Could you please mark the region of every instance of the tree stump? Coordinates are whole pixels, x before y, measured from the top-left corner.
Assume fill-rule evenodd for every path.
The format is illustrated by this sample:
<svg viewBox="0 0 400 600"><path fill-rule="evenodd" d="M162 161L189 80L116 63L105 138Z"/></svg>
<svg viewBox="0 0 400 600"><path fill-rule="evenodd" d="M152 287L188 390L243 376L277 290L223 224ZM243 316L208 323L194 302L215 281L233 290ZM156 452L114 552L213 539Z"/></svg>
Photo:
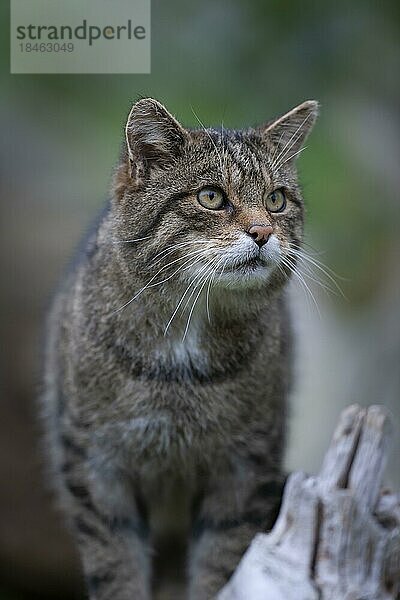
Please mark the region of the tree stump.
<svg viewBox="0 0 400 600"><path fill-rule="evenodd" d="M391 431L390 419L381 407L373 406L366 410L352 405L342 413L319 475L310 477L298 471L290 476L286 485L280 514L272 531L268 534L258 534L243 557L231 579L218 595L219 600L399 600L400 594L400 497L380 487L388 453Z"/></svg>

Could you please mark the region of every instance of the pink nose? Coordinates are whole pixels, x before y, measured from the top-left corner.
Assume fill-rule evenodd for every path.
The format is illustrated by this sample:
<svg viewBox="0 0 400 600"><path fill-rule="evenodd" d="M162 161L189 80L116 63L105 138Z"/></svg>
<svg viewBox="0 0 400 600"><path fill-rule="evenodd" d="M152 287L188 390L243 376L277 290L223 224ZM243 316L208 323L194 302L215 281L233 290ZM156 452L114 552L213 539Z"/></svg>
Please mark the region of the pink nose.
<svg viewBox="0 0 400 600"><path fill-rule="evenodd" d="M273 231L272 226L268 225L269 226L261 225L252 225L247 232L261 248L268 240Z"/></svg>

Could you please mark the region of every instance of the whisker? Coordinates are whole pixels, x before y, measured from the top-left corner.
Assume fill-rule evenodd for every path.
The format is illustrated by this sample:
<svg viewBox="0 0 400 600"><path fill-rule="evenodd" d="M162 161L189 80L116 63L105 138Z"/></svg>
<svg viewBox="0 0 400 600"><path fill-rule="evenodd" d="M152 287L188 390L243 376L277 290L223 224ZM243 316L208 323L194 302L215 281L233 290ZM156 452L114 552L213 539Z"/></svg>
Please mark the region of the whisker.
<svg viewBox="0 0 400 600"><path fill-rule="evenodd" d="M301 134L301 129L311 115L309 113L299 126L291 136L283 148L275 159L273 165L274 169L276 169L276 165L280 163L278 162L283 159L288 153L293 146L299 138Z"/></svg>
<svg viewBox="0 0 400 600"><path fill-rule="evenodd" d="M213 268L212 269L214 263L220 259L218 257L211 261L210 267L199 283L198 282L197 288L200 287L200 288L190 310L185 329L182 339L184 341L188 332L191 319L193 313L197 302L202 292L207 281L208 277L212 272Z"/></svg>
<svg viewBox="0 0 400 600"><path fill-rule="evenodd" d="M217 273L218 269L223 262L223 267L220 276L222 276L224 270L227 263L227 259L222 258L216 265L213 272L212 276L210 280L211 287L216 284L215 283L215 277ZM209 286L207 294L207 312L209 320L210 322L210 314L208 304L209 297L210 285Z"/></svg>
<svg viewBox="0 0 400 600"><path fill-rule="evenodd" d="M313 265L311 265L303 259L303 256L289 249L288 256L291 260L297 259L297 266L302 269L303 274L309 279L321 287L326 291L337 296L338 294L336 287L334 288L322 279L318 272L313 269Z"/></svg>
<svg viewBox="0 0 400 600"><path fill-rule="evenodd" d="M324 251L320 249L316 249L311 243L306 240L301 241L301 246L298 245L290 242L289 245L290 246L301 251L303 246L307 247L313 254L313 256L321 256L327 253Z"/></svg>
<svg viewBox="0 0 400 600"><path fill-rule="evenodd" d="M308 253L297 245L295 244L289 243L288 246L300 255L303 256L308 259L313 260L321 267L322 267L333 276L339 278L337 279L345 280L345 278L341 276L328 266L321 261L314 257L314 258Z"/></svg>
<svg viewBox="0 0 400 600"><path fill-rule="evenodd" d="M197 261L193 262L193 257L190 257L190 258L176 269L173 274L172 274L166 278L159 282L154 283L148 286L148 288L150 288L158 286L168 281L177 274L191 268L195 264L199 261Z"/></svg>
<svg viewBox="0 0 400 600"><path fill-rule="evenodd" d="M225 261L223 265L223 267L221 271L221 272L218 277L218 280L219 282L224 272L226 266L228 262L228 259L225 259Z"/></svg>
<svg viewBox="0 0 400 600"><path fill-rule="evenodd" d="M215 263L220 264L220 263L223 259L217 256L212 258L211 258L202 270L203 275L205 270L208 270L209 267L212 267ZM195 290L193 290L186 302L185 305L182 310L182 314L183 314L187 307L190 301L190 300L195 292ZM197 274L201 276L201 273ZM198 276L196 276L197 280Z"/></svg>
<svg viewBox="0 0 400 600"><path fill-rule="evenodd" d="M293 158L298 155L302 152L307 149L307 146L304 146L304 147L294 153L288 157L283 160L282 159L275 168L278 170L285 164L291 160Z"/></svg>
<svg viewBox="0 0 400 600"><path fill-rule="evenodd" d="M149 236L145 236L140 238L124 240L111 240L111 242L109 243L115 244L134 243L142 241L148 239L152 237L150 234Z"/></svg>
<svg viewBox="0 0 400 600"><path fill-rule="evenodd" d="M297 277L297 281L305 295L305 296L309 310L311 310L311 298L309 292L306 287L305 287L303 282L297 275L297 273L294 273L294 269L289 265L286 265L289 270L289 272L293 274ZM286 278L287 274L283 269L281 264L278 264L278 269Z"/></svg>
<svg viewBox="0 0 400 600"><path fill-rule="evenodd" d="M182 248L192 245L191 244L190 242L181 242L170 246L169 246L160 251L154 256L150 265L151 266L155 264L161 260L157 261L155 260L158 258L167 256L176 250Z"/></svg>
<svg viewBox="0 0 400 600"><path fill-rule="evenodd" d="M298 271L295 267L295 265L291 264L287 259L287 257L281 257L281 262L286 265L289 269L298 279L302 284L310 296L317 310L319 317L320 319L321 317L321 313L317 302L313 293L302 275Z"/></svg>
<svg viewBox="0 0 400 600"><path fill-rule="evenodd" d="M195 276L194 276L188 285L184 293L181 297L168 322L164 330L164 336L166 335L170 326L185 298L191 287L195 284L196 280L200 277L202 273L207 266L206 264Z"/></svg>
<svg viewBox="0 0 400 600"><path fill-rule="evenodd" d="M273 169L275 158L276 158L278 153L280 150L279 149L285 130L283 130L281 134L274 150L270 159L269 158L270 167L271 171Z"/></svg>
<svg viewBox="0 0 400 600"><path fill-rule="evenodd" d="M154 275L150 279L145 286L144 286L127 302L111 314L119 312L125 308L135 300L147 289L157 276L160 273L173 264L179 261L183 260L188 259L192 260L192 257L200 254L204 251L201 249L188 254L183 257L178 258L164 266Z"/></svg>
<svg viewBox="0 0 400 600"><path fill-rule="evenodd" d="M202 267L193 280L193 282L199 279L209 267L209 263L208 263ZM181 311L182 315L188 306L190 301L190 300L193 296L195 292L196 286L195 286L188 298L184 306Z"/></svg>
<svg viewBox="0 0 400 600"><path fill-rule="evenodd" d="M222 258L216 265L213 270L213 272L209 280L206 297L206 306L208 321L211 322L210 313L209 300L210 294L210 290L215 278L215 277L219 264L221 264Z"/></svg>
<svg viewBox="0 0 400 600"><path fill-rule="evenodd" d="M336 290L319 278L315 272L311 270L310 265L303 263L301 258L300 258L297 266L299 271L303 276L308 278L311 281L322 288L326 292L337 296L338 294Z"/></svg>
<svg viewBox="0 0 400 600"><path fill-rule="evenodd" d="M177 249L182 248L196 244L208 244L213 241L218 242L218 240L214 238L204 240L193 240L185 242L181 242L165 249L161 251L153 257L153 262L149 265L152 266L161 260L155 261L155 259L163 255L166 256L168 255Z"/></svg>
<svg viewBox="0 0 400 600"><path fill-rule="evenodd" d="M309 256L306 252L295 247L290 247L289 252L293 255L309 263L324 274L332 283L343 298L347 299L342 289L338 283L335 278L339 276L331 269L327 266L322 263L318 260Z"/></svg>
<svg viewBox="0 0 400 600"><path fill-rule="evenodd" d="M285 157L296 142L299 138L301 134L301 130L302 128L310 117L312 113L308 113L306 117L295 131L291 136L286 144L277 157L274 162L274 168L276 171L276 164Z"/></svg>

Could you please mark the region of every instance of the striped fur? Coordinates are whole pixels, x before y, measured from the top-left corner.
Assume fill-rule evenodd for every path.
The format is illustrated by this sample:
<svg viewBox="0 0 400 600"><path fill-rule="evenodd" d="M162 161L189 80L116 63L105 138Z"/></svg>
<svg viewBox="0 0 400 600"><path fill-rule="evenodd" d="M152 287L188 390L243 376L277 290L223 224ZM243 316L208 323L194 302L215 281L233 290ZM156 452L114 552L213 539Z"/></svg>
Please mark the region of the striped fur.
<svg viewBox="0 0 400 600"><path fill-rule="evenodd" d="M287 397L291 379L291 336L285 289L290 273L282 259L290 243L301 244L303 228L303 203L296 176L295 159L316 117L316 102L307 102L285 116L262 127L240 131L184 129L158 102L147 98L135 104L129 116L120 162L116 171L112 198L58 292L49 320L43 404L50 460L59 497L80 552L90 600L147 600L159 592L165 597L167 588L160 574L187 571L184 596L194 600L211 599L228 579L256 531L268 529L274 521L282 487L281 459L284 446ZM206 210L197 202L196 191L207 185L219 186L229 202L221 211ZM278 187L284 189L288 203L283 213L268 213L264 196ZM246 232L253 223L273 226L272 238L260 250ZM183 567L160 567L175 558L183 547ZM258 267L248 266L256 255ZM178 598L176 585L171 597Z"/></svg>

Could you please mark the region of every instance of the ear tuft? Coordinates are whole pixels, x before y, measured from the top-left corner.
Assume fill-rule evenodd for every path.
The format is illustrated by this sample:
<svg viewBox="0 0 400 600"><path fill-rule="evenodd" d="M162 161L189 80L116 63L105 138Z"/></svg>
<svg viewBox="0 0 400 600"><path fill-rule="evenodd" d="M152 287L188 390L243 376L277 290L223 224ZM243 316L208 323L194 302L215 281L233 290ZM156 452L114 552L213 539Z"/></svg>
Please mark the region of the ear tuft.
<svg viewBox="0 0 400 600"><path fill-rule="evenodd" d="M125 129L126 142L128 154L131 164L140 163L145 163L148 168L153 162L162 167L178 155L187 135L185 130L160 102L150 98L140 100L133 105L128 117Z"/></svg>
<svg viewBox="0 0 400 600"><path fill-rule="evenodd" d="M319 106L317 101L312 100L308 100L299 105L287 113L265 126L262 131L262 135L275 147L275 161L277 165L283 160L287 162L295 159L300 152L305 141L317 119Z"/></svg>

